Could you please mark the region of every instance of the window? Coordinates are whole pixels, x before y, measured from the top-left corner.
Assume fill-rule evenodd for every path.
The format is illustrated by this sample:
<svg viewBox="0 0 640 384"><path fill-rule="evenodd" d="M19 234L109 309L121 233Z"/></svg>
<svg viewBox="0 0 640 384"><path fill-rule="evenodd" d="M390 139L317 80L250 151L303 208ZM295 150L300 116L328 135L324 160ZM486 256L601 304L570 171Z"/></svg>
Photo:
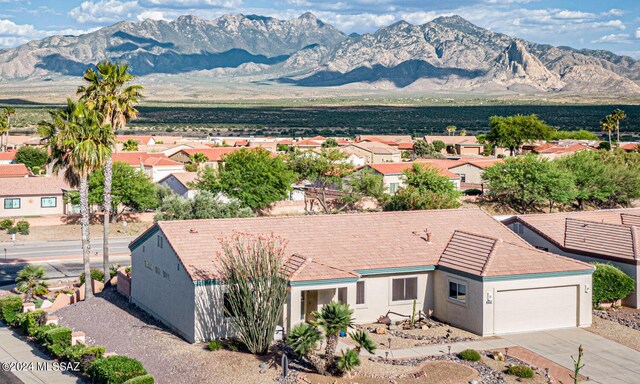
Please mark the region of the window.
<svg viewBox="0 0 640 384"><path fill-rule="evenodd" d="M464 303L466 302L466 285L467 284L450 281L449 284L449 297L450 299L458 301Z"/></svg>
<svg viewBox="0 0 640 384"><path fill-rule="evenodd" d="M515 222L513 227L514 231L515 232L520 235L522 235L524 232L523 226L521 223L517 222Z"/></svg>
<svg viewBox="0 0 640 384"><path fill-rule="evenodd" d="M165 279L169 279L170 278L170 274L165 271L163 271L163 276Z"/></svg>
<svg viewBox="0 0 640 384"><path fill-rule="evenodd" d="M399 186L399 183L390 183L389 187L390 189L390 194L396 194L398 190Z"/></svg>
<svg viewBox="0 0 640 384"><path fill-rule="evenodd" d="M417 277L411 277L413 278L393 279L392 282L392 301L396 301L411 300L417 299Z"/></svg>
<svg viewBox="0 0 640 384"><path fill-rule="evenodd" d="M152 269L152 265L151 262L150 262L146 260L144 262L145 267L151 270Z"/></svg>
<svg viewBox="0 0 640 384"><path fill-rule="evenodd" d="M156 274L160 274L160 268L156 266L155 268L155 272Z"/></svg>
<svg viewBox="0 0 640 384"><path fill-rule="evenodd" d="M356 304L359 305L365 304L365 282L363 281L358 281L356 284Z"/></svg>
<svg viewBox="0 0 640 384"><path fill-rule="evenodd" d="M338 288L338 301L342 303L347 303L347 288Z"/></svg>
<svg viewBox="0 0 640 384"><path fill-rule="evenodd" d="M4 201L4 208L7 209L20 209L21 205L20 198L5 198Z"/></svg>
<svg viewBox="0 0 640 384"><path fill-rule="evenodd" d="M304 320L305 318L305 309L306 311L305 304L305 300L306 292L301 292L300 311L300 320Z"/></svg>
<svg viewBox="0 0 640 384"><path fill-rule="evenodd" d="M163 248L163 237L159 235L157 237L157 247L162 248Z"/></svg>
<svg viewBox="0 0 640 384"><path fill-rule="evenodd" d="M41 208L55 208L57 205L57 198L55 197L42 197L41 200Z"/></svg>
<svg viewBox="0 0 640 384"><path fill-rule="evenodd" d="M466 182L466 174L459 174L459 176L461 180L461 182L464 182L462 183Z"/></svg>

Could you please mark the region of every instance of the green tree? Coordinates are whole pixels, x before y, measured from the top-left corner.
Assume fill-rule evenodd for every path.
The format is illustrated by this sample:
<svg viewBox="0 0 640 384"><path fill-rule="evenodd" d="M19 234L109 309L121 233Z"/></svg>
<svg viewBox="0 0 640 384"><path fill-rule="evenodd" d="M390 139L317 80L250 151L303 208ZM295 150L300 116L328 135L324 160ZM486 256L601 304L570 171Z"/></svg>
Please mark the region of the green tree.
<svg viewBox="0 0 640 384"><path fill-rule="evenodd" d="M8 143L8 135L11 128L11 116L15 114L16 112L14 108L8 106L3 108L3 109L0 113L0 151L7 151Z"/></svg>
<svg viewBox="0 0 640 384"><path fill-rule="evenodd" d="M346 352L341 350L341 355L338 359L336 368L340 372L347 372L349 376L351 372L356 366L360 365L360 359L357 353L353 349L348 349Z"/></svg>
<svg viewBox="0 0 640 384"><path fill-rule="evenodd" d="M89 68L84 73L83 79L86 84L78 88L77 92L81 97L81 101L85 102L89 108L97 110L102 117L101 125L105 127L105 132L109 132L113 136L111 141L115 144L114 130L124 129L128 121L136 117L138 112L135 108L142 96L141 92L143 87L139 85L128 85L135 77L128 72L128 65L105 61L96 64L96 70ZM110 157L105 160L104 170L103 227L103 268L105 275L105 285L108 281L109 255L109 221L115 218L111 210L112 158Z"/></svg>
<svg viewBox="0 0 640 384"><path fill-rule="evenodd" d="M200 152L194 154L189 156L189 160L185 168L188 172L196 172L200 169L202 164L206 163L209 159L206 155Z"/></svg>
<svg viewBox="0 0 640 384"><path fill-rule="evenodd" d="M322 307L320 311L314 311L313 316L315 319L314 324L323 329L326 338L325 357L326 361L325 370L333 370L334 366L335 354L338 342L339 332L345 332L353 326L353 310L346 304L335 301L332 301Z"/></svg>
<svg viewBox="0 0 640 384"><path fill-rule="evenodd" d="M635 288L635 280L613 265L601 263L593 263L596 269L592 276L593 284L593 293L592 300L595 307L604 302L614 302L617 300L623 299L633 292Z"/></svg>
<svg viewBox="0 0 640 384"><path fill-rule="evenodd" d="M435 140L430 144L432 144L434 149L436 153L440 153L442 150L446 148L446 144L441 140Z"/></svg>
<svg viewBox="0 0 640 384"><path fill-rule="evenodd" d="M350 332L349 335L356 344L354 350L358 356L363 348L365 350L370 354L374 354L377 347L375 341L374 342L366 331L358 330L354 332Z"/></svg>
<svg viewBox="0 0 640 384"><path fill-rule="evenodd" d="M287 198L292 184L295 180L295 175L288 167L281 157L275 157L269 152L261 148L254 149L243 149L226 154L223 159L224 163L220 167L218 174L220 189L226 196L238 199L243 205L255 210L265 208L277 201Z"/></svg>
<svg viewBox="0 0 640 384"><path fill-rule="evenodd" d="M357 203L364 197L369 197L373 198L381 204L384 204L388 196L385 192L385 188L382 175L375 172L370 168L364 168L359 171L353 173L348 182L347 191L347 196L351 199L351 203Z"/></svg>
<svg viewBox="0 0 640 384"><path fill-rule="evenodd" d="M45 268L42 266L28 265L17 272L17 277L15 281L17 284L16 289L25 294L25 301L33 301L35 295L44 295L48 293L47 284L44 280L45 272Z"/></svg>
<svg viewBox="0 0 640 384"><path fill-rule="evenodd" d="M318 328L308 323L302 323L293 327L289 333L286 340L287 344L291 346L296 354L307 359L321 375L325 375L325 365L316 352L317 345L322 339L322 334Z"/></svg>
<svg viewBox="0 0 640 384"><path fill-rule="evenodd" d="M440 153L437 151L432 143L429 143L422 139L414 141L414 152L416 156L420 158L431 157L435 156Z"/></svg>
<svg viewBox="0 0 640 384"><path fill-rule="evenodd" d="M173 194L168 196L163 199L156 213L155 218L156 221L184 220L193 219L208 219L246 217L251 217L255 215L249 207L242 207L240 201L233 199L226 203L217 198L215 194L208 191L204 190L198 192L193 199L186 199Z"/></svg>
<svg viewBox="0 0 640 384"><path fill-rule="evenodd" d="M455 135L457 128L455 125L450 125L446 127L446 131L447 131L449 136Z"/></svg>
<svg viewBox="0 0 640 384"><path fill-rule="evenodd" d="M322 144L321 147L324 148L329 148L338 147L338 143L336 139L329 137L331 138L327 138Z"/></svg>
<svg viewBox="0 0 640 384"><path fill-rule="evenodd" d="M560 130L553 133L550 138L552 140L564 140L568 139L577 140L586 140L595 141L599 140L598 136L591 132L583 129L576 131L564 131Z"/></svg>
<svg viewBox="0 0 640 384"><path fill-rule="evenodd" d="M46 163L48 158L48 152L45 150L40 148L28 146L23 146L16 151L15 158L16 163L20 163L25 165L28 168L34 173L39 174L42 170Z"/></svg>
<svg viewBox="0 0 640 384"><path fill-rule="evenodd" d="M51 122L41 122L39 129L39 134L43 139L49 149L49 163L53 163L53 171L57 173L63 170L65 178L72 187L79 187L84 271L86 275L90 274L89 192L88 181L90 175L100 169L111 156L111 150L115 144L114 136L109 124L101 125L103 118L97 110L89 108L84 102L75 102L68 98L66 109L50 112ZM92 298L92 290L90 284L85 284L85 298Z"/></svg>
<svg viewBox="0 0 640 384"><path fill-rule="evenodd" d="M440 174L439 169L426 164L414 163L412 167L404 172L406 187L399 189L397 193L390 198L384 209L388 211L411 210L442 209L453 208L459 207L458 199L461 195L449 178Z"/></svg>
<svg viewBox="0 0 640 384"><path fill-rule="evenodd" d="M611 115L608 115L600 121L600 126L602 131L607 131L608 135L608 140L610 150L612 147L612 141L611 134L612 130L616 128L616 122Z"/></svg>
<svg viewBox="0 0 640 384"><path fill-rule="evenodd" d="M546 124L534 114L528 115L519 115L505 117L497 116L490 117L490 131L486 138L492 145L507 148L510 150L511 155L520 151L520 149L525 142L531 142L537 140L545 140L550 138L553 133L553 129Z"/></svg>
<svg viewBox="0 0 640 384"><path fill-rule="evenodd" d="M277 325L282 318L283 309L288 293L288 276L284 269L286 241L276 236L269 236L242 234L234 234L231 238L222 240L223 255L220 260L221 279L224 283L226 289L225 293L226 303L224 310L231 323L236 335L252 354L263 354L267 353L273 339Z"/></svg>
<svg viewBox="0 0 640 384"><path fill-rule="evenodd" d="M618 108L616 108L610 115L612 119L615 123L616 135L617 139L616 140L619 146L620 140L620 121L621 121L627 118L627 116L624 111Z"/></svg>
<svg viewBox="0 0 640 384"><path fill-rule="evenodd" d="M123 151L127 151L132 152L138 151L139 145L138 141L135 140L130 138L125 142L123 144Z"/></svg>

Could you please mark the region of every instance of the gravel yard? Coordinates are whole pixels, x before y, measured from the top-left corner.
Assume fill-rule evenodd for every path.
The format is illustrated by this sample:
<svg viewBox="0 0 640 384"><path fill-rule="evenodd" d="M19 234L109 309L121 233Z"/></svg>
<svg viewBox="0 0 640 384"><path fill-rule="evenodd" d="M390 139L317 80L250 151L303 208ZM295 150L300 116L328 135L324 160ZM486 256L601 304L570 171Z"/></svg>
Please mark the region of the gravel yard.
<svg viewBox="0 0 640 384"><path fill-rule="evenodd" d="M31 226L29 235L24 236L20 235L15 235L18 242L26 241L45 241L68 240L80 240L81 234L80 226L76 224L68 224L64 225L38 226ZM117 237L135 237L139 235L152 225L152 222L131 222L125 227L121 221L110 225L110 236L114 238ZM90 232L96 236L102 236L102 224L94 224L90 226ZM11 236L5 231L0 231L0 242L5 241L11 241Z"/></svg>
<svg viewBox="0 0 640 384"><path fill-rule="evenodd" d="M449 343L483 339L472 333L444 324L439 326L433 326L425 330L421 329L416 329L404 330L400 328L383 334L376 333L375 330L382 328L386 328L386 326L381 324L364 324L358 328L365 330L369 330L369 336L378 344L378 349L385 350L389 350L389 338L391 338L391 349L402 349L420 346Z"/></svg>
<svg viewBox="0 0 640 384"><path fill-rule="evenodd" d="M606 320L594 315L593 318L592 326L586 330L636 350L640 351L640 330L635 330L630 328L615 321Z"/></svg>
<svg viewBox="0 0 640 384"><path fill-rule="evenodd" d="M261 374L259 366L262 360L249 354L221 350L214 352L205 349L205 345L192 345L169 332L159 323L131 304L111 287L96 298L61 309L55 313L59 318L60 324L85 333L89 344L105 345L107 351L139 359L146 369L155 376L158 384L171 383L266 383L274 381L280 370L272 368ZM264 360L271 359L265 356Z"/></svg>

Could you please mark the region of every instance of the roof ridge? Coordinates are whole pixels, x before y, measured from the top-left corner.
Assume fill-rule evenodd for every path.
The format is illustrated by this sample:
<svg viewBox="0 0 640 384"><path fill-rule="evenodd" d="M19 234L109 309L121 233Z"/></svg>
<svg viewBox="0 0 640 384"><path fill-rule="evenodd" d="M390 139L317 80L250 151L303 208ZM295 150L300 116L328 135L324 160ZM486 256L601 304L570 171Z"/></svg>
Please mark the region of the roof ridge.
<svg viewBox="0 0 640 384"><path fill-rule="evenodd" d="M287 261L293 257L293 256L297 256L302 258L305 260L294 272L289 275L289 279L292 279L293 277L298 275L308 264L312 262L313 259L311 257L307 257L303 255L298 253L293 254L287 258Z"/></svg>
<svg viewBox="0 0 640 384"><path fill-rule="evenodd" d="M493 244L492 248L488 255L486 259L483 267L481 271L480 276L486 276L488 269L488 268L492 261L496 253L497 253L498 245L502 243L502 239L496 239Z"/></svg>
<svg viewBox="0 0 640 384"><path fill-rule="evenodd" d="M338 267L333 266L323 262L315 261L317 260L313 260L309 262L311 262L330 268L347 273L357 277L360 277L360 275L351 271L346 270Z"/></svg>
<svg viewBox="0 0 640 384"><path fill-rule="evenodd" d="M479 234L465 230L456 229L455 231L454 229L454 234L457 233L463 233L474 236L479 237L480 237L496 241L500 240L499 238L487 235Z"/></svg>
<svg viewBox="0 0 640 384"><path fill-rule="evenodd" d="M565 234L566 232L566 223L567 221L571 221L582 222L592 224L598 224L611 226L615 226L623 228L629 228L629 225L619 224L615 223L611 223L602 221L598 221L582 219L569 217L565 217Z"/></svg>

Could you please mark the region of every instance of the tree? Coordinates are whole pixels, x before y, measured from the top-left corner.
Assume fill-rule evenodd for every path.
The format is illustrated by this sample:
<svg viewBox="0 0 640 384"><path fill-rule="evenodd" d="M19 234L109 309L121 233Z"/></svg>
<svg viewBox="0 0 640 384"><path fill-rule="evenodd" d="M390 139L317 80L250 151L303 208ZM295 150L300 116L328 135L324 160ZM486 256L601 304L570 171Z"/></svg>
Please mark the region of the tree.
<svg viewBox="0 0 640 384"><path fill-rule="evenodd" d="M243 205L255 210L265 208L277 201L287 198L292 184L295 180L295 175L288 167L281 157L272 157L271 153L261 148L254 149L243 149L226 154L223 159L224 163L220 167L218 171L219 191L223 192L226 196L238 199Z"/></svg>
<svg viewBox="0 0 640 384"><path fill-rule="evenodd" d="M274 336L276 327L281 319L284 306L288 293L288 276L284 268L286 241L276 236L266 236L235 233L231 238L221 240L223 252L220 262L220 275L226 290L224 294L226 302L224 306L225 315L229 318L236 335L252 354L263 354L267 353Z"/></svg>
<svg viewBox="0 0 640 384"><path fill-rule="evenodd" d="M135 108L142 96L141 92L143 87L139 85L128 85L134 78L128 71L128 65L105 61L96 64L96 70L89 68L84 73L83 80L87 83L77 89L77 93L81 95L81 101L86 102L87 106L100 112L102 118L101 125L105 127L105 131L114 136L114 130L124 129L128 121L136 117L138 112ZM109 223L114 217L111 210L112 158L108 157L105 162L104 170L103 227L103 268L105 275L105 285L108 281L109 257ZM115 137L111 137L113 142L115 144Z"/></svg>
<svg viewBox="0 0 640 384"><path fill-rule="evenodd" d="M608 135L608 139L609 147L610 149L612 146L612 141L611 134L612 130L616 128L616 123L612 116L608 115L600 121L600 126L602 130L603 131L607 131Z"/></svg>
<svg viewBox="0 0 640 384"><path fill-rule="evenodd" d="M3 108L2 112L0 112L0 151L7 151L8 143L8 134L11 128L11 116L15 114L16 112L14 108L8 106Z"/></svg>
<svg viewBox="0 0 640 384"><path fill-rule="evenodd" d="M353 173L348 182L347 189L347 194L349 201L343 199L343 203L348 204L356 204L361 201L363 197L370 197L375 199L378 203L383 204L386 200L388 195L385 192L385 188L383 180L383 176L375 172L369 168L363 168L362 170Z"/></svg>
<svg viewBox="0 0 640 384"><path fill-rule="evenodd" d="M194 154L189 156L189 161L185 169L190 172L195 172L199 170L201 165L201 164L205 163L209 160L207 156L204 154L200 152Z"/></svg>
<svg viewBox="0 0 640 384"><path fill-rule="evenodd" d="M25 301L32 301L35 295L39 296L48 293L47 284L44 280L45 270L43 266L28 265L17 272L17 277L15 281L17 285L16 289L25 294Z"/></svg>
<svg viewBox="0 0 640 384"><path fill-rule="evenodd" d="M322 335L316 326L306 323L302 323L293 327L289 333L286 340L287 344L291 346L296 354L307 359L321 375L325 375L325 365L316 352L317 345L322 339Z"/></svg>
<svg viewBox="0 0 640 384"><path fill-rule="evenodd" d="M348 333L349 335L356 344L354 350L358 356L363 348L365 350L370 354L374 354L377 347L375 341L373 341L366 331L358 330L357 331Z"/></svg>
<svg viewBox="0 0 640 384"><path fill-rule="evenodd" d="M586 140L595 141L599 140L598 136L591 132L583 129L576 131L564 131L560 130L553 133L550 138L552 140L564 140L568 139L577 140Z"/></svg>
<svg viewBox="0 0 640 384"><path fill-rule="evenodd" d="M424 158L430 156L435 156L440 151L437 151L432 143L429 143L422 139L420 139L415 141L414 146L414 152L416 156L420 158Z"/></svg>
<svg viewBox="0 0 640 384"><path fill-rule="evenodd" d="M459 135L461 136L465 136L467 135L467 131L464 129L462 130L461 130Z"/></svg>
<svg viewBox="0 0 640 384"><path fill-rule="evenodd" d="M446 127L446 131L447 131L449 136L454 135L457 129L457 127L453 125L450 125Z"/></svg>
<svg viewBox="0 0 640 384"><path fill-rule="evenodd" d="M353 310L346 304L335 301L332 301L322 307L320 311L313 311L313 317L317 320L313 323L323 329L326 338L325 357L326 361L325 370L329 371L333 369L334 360L340 332L345 332L353 326Z"/></svg>
<svg viewBox="0 0 640 384"><path fill-rule="evenodd" d="M128 151L133 152L138 151L139 145L138 141L135 140L130 138L130 139L123 143L123 151Z"/></svg>
<svg viewBox="0 0 640 384"><path fill-rule="evenodd" d="M593 282L593 291L592 300L595 307L599 306L602 302L614 302L618 300L623 299L633 292L635 288L635 280L613 265L601 263L593 263L596 269L592 276Z"/></svg>
<svg viewBox="0 0 640 384"><path fill-rule="evenodd" d="M446 144L441 140L435 140L430 144L432 144L434 149L436 153L440 153L442 150L446 148Z"/></svg>
<svg viewBox="0 0 640 384"><path fill-rule="evenodd" d="M329 148L338 147L338 143L336 139L329 137L331 138L327 138L321 145L322 148Z"/></svg>
<svg viewBox="0 0 640 384"><path fill-rule="evenodd" d="M53 170L56 174L63 170L65 179L73 187L79 187L82 237L83 259L85 275L90 275L90 244L89 221L89 199L88 180L90 175L100 169L111 156L111 150L115 144L114 136L110 124L101 125L103 118L97 110L89 108L84 102L74 102L68 98L66 109L50 112L51 122L42 122L39 127L39 133L49 150L49 163L53 163ZM91 284L85 284L85 297L89 299L92 295Z"/></svg>
<svg viewBox="0 0 640 384"><path fill-rule="evenodd" d="M508 148L512 156L519 151L524 142L531 142L535 140L545 140L551 137L553 130L534 114L528 115L519 115L505 117L497 116L490 117L490 131L486 138L494 147L497 146Z"/></svg>
<svg viewBox="0 0 640 384"><path fill-rule="evenodd" d="M193 219L209 219L226 218L249 217L255 216L253 212L250 208L242 207L240 202L235 199L225 203L221 201L211 192L204 190L198 192L193 199L186 199L173 194L164 198L161 203L159 208L156 213L155 218L156 221L184 220Z"/></svg>
<svg viewBox="0 0 640 384"><path fill-rule="evenodd" d="M390 198L384 209L388 211L437 209L456 208L460 206L458 200L460 193L448 177L440 175L440 170L427 164L414 163L412 167L404 172L406 186L399 189L397 193Z"/></svg>
<svg viewBox="0 0 640 384"><path fill-rule="evenodd" d="M16 151L15 158L16 163L20 163L23 164L33 172L37 174L41 172L46 163L48 158L48 154L46 150L40 148L28 146L23 146Z"/></svg>
<svg viewBox="0 0 640 384"><path fill-rule="evenodd" d="M620 121L625 119L628 117L627 116L624 111L618 108L616 108L610 115L612 119L615 123L616 135L617 138L616 141L619 146L620 140Z"/></svg>

